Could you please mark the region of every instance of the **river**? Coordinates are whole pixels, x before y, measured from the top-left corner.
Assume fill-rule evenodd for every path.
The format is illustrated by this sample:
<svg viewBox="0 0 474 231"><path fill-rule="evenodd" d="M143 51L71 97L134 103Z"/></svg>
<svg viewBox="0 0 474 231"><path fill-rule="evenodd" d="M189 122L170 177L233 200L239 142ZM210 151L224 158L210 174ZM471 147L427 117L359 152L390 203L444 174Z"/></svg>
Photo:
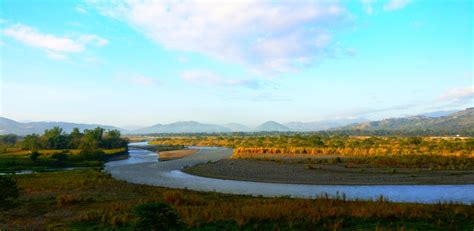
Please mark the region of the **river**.
<svg viewBox="0 0 474 231"><path fill-rule="evenodd" d="M180 159L162 162L157 162L157 153L132 147L146 143L130 143L130 158L126 160L115 161L107 163L105 168L113 177L133 183L152 185L173 188L185 188L200 191L206 191L259 196L287 196L301 198L313 198L323 194L335 197L343 195L348 199L376 199L382 196L386 199L396 202L431 203L452 201L467 204L474 204L474 184L460 185L365 185L358 186L348 185L322 185L288 184L255 182L217 179L197 176L184 173L180 170L186 166L215 161L229 157L232 153L232 149L222 148L208 148L192 147L200 150L196 153Z"/></svg>

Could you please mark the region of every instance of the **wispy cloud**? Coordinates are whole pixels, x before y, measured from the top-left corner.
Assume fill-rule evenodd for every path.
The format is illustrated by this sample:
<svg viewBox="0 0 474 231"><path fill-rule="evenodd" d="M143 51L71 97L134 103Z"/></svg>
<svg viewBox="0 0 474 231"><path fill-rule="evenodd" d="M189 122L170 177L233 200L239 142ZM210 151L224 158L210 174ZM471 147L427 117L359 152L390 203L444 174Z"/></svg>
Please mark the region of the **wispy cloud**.
<svg viewBox="0 0 474 231"><path fill-rule="evenodd" d="M51 59L63 59L67 58L67 54L84 52L88 46L103 46L107 44L107 40L99 36L86 34L74 38L63 36L58 36L50 34L45 34L29 26L21 24L17 24L6 27L3 31L3 34L25 44L26 45L43 50Z"/></svg>
<svg viewBox="0 0 474 231"><path fill-rule="evenodd" d="M455 88L449 89L442 94L438 99L444 101L465 101L470 100L471 104L474 99L474 85L472 86Z"/></svg>
<svg viewBox="0 0 474 231"><path fill-rule="evenodd" d="M88 13L86 9L85 8L80 6L76 6L75 9L76 11L82 14L87 14Z"/></svg>
<svg viewBox="0 0 474 231"><path fill-rule="evenodd" d="M387 11L399 10L407 5L412 1L410 0L389 0L384 6L384 10Z"/></svg>
<svg viewBox="0 0 474 231"><path fill-rule="evenodd" d="M209 70L188 70L180 73L180 77L184 80L193 84L199 85L216 86L241 86L254 89L261 88L262 84L259 80L251 79L241 79L231 78L225 77L214 72Z"/></svg>
<svg viewBox="0 0 474 231"><path fill-rule="evenodd" d="M141 86L152 86L161 83L157 78L155 78L135 73L134 74L128 73L121 73L116 76L117 80L127 84L131 84Z"/></svg>
<svg viewBox="0 0 474 231"><path fill-rule="evenodd" d="M233 96L223 96L225 99L230 100L244 101L263 102L277 102L292 101L292 99L288 97L267 92L258 92L251 94L247 95Z"/></svg>
<svg viewBox="0 0 474 231"><path fill-rule="evenodd" d="M139 85L147 86L154 85L156 83L154 79L152 78L140 75L136 76L135 76L130 79L132 83Z"/></svg>
<svg viewBox="0 0 474 231"><path fill-rule="evenodd" d="M98 9L100 13L124 21L156 42L168 49L201 53L222 60L234 62L245 65L250 69L262 72L280 73L297 70L303 65L309 65L311 61L322 57L325 50L330 48L333 34L345 24L350 16L346 9L337 1L274 1L270 0L254 1L228 1L224 2L208 1L191 1L90 1L90 4Z"/></svg>

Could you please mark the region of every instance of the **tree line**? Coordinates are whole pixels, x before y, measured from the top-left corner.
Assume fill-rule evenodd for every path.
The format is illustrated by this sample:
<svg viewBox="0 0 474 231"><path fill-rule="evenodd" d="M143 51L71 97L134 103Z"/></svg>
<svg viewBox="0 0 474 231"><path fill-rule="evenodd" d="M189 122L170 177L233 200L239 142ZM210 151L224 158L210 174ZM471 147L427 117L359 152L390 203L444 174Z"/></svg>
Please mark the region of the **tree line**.
<svg viewBox="0 0 474 231"><path fill-rule="evenodd" d="M55 127L51 129L46 129L42 135L34 134L27 135L22 138L12 135L7 135L0 137L1 144L5 146L17 146L24 150L29 150L34 151L42 149L56 150L67 149L71 149L92 150L101 149L126 148L128 143L128 140L121 137L120 131L116 130L108 130L98 127L94 129L85 129L82 133L78 128L74 128L70 133L65 133L61 127Z"/></svg>

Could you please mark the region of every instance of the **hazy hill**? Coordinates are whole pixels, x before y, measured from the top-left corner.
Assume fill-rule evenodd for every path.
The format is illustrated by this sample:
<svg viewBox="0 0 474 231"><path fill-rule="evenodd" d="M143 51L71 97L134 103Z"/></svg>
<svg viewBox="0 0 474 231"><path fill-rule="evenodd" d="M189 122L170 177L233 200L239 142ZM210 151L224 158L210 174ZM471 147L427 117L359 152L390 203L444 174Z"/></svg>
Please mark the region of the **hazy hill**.
<svg viewBox="0 0 474 231"><path fill-rule="evenodd" d="M292 122L284 124L285 126L289 128L293 131L320 131L339 127L358 123L365 122L368 120L364 119L359 119L361 118L357 119L349 119L333 120L329 120L310 122Z"/></svg>
<svg viewBox="0 0 474 231"><path fill-rule="evenodd" d="M361 119L343 120L332 120L312 122L294 122L285 124L281 124L274 121L268 121L255 128L236 123L231 123L223 125L208 124L191 121L178 122L167 124L158 124L148 127L131 130L126 130L111 126L96 124L87 124L60 122L25 122L23 123L6 118L0 117L0 134L11 134L24 135L34 133L43 133L45 129L49 129L57 126L62 127L64 131L69 132L76 127L80 129L92 129L96 127L101 127L107 129L117 129L126 134L176 133L216 133L239 132L275 132L298 131L320 131L327 130L349 132L349 134L356 134L369 132L388 131L401 131L408 134L438 134L442 135L453 134L459 134L470 135L474 134L474 108L469 108L465 110L452 113L444 111L423 114L423 115L400 118L394 118L377 121L361 122Z"/></svg>
<svg viewBox="0 0 474 231"><path fill-rule="evenodd" d="M130 132L133 133L140 134L155 133L214 133L227 132L231 132L231 129L219 125L211 124L206 124L200 123L193 121L184 121L182 122L177 122L169 124L157 124L152 126L136 130Z"/></svg>
<svg viewBox="0 0 474 231"><path fill-rule="evenodd" d="M245 125L237 123L227 123L229 124L224 124L223 126L229 129L233 132L247 132L252 131L252 128L249 127Z"/></svg>
<svg viewBox="0 0 474 231"><path fill-rule="evenodd" d="M253 130L257 131L290 131L290 128L287 127L281 124L274 121L268 121L260 125Z"/></svg>
<svg viewBox="0 0 474 231"><path fill-rule="evenodd" d="M23 123L2 117L0 117L0 134L8 134L25 135L34 133L41 134L43 133L45 129L50 129L57 126L62 128L66 132L70 132L74 128L79 128L80 130L89 129L93 129L97 127L101 127L105 129L117 129L123 131L123 129L111 126L95 124L86 124L63 122L31 122Z"/></svg>
<svg viewBox="0 0 474 231"><path fill-rule="evenodd" d="M394 118L362 123L346 126L339 128L341 130L404 130L408 131L419 130L448 131L474 131L474 108L467 108L467 109L439 117L429 117L424 115L401 118Z"/></svg>

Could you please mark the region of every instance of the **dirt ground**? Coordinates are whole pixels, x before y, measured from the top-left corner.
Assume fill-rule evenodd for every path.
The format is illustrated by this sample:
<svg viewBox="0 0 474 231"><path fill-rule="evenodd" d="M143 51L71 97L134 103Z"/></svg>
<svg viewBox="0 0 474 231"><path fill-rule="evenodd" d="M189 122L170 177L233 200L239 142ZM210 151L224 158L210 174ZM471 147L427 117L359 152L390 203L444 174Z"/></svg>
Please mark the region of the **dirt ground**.
<svg viewBox="0 0 474 231"><path fill-rule="evenodd" d="M325 164L313 164L291 163L283 161L278 162L270 161L242 159L224 159L213 163L200 164L192 167L185 168L183 172L201 176L225 179L230 179L250 181L280 183L316 184L331 185L395 185L408 184L474 184L474 170L441 170L389 168L373 167L365 165L354 165L348 166L342 163Z"/></svg>

